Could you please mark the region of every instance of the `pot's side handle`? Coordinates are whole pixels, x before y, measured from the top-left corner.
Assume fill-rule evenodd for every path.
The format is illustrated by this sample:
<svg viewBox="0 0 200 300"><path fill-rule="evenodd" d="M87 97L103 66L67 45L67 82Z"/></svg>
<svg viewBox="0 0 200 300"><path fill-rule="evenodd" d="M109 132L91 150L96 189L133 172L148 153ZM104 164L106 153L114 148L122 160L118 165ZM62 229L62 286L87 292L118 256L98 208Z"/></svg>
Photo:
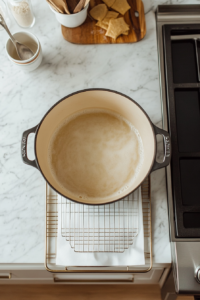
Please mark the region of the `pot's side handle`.
<svg viewBox="0 0 200 300"><path fill-rule="evenodd" d="M35 160L29 160L27 154L27 143L28 137L30 133L35 133L37 129L38 125L36 125L36 126L23 132L22 136L21 145L21 151L22 159L24 163L33 167L37 168L37 165Z"/></svg>
<svg viewBox="0 0 200 300"><path fill-rule="evenodd" d="M158 163L156 160L156 157L151 171L151 172L167 166L168 165L169 165L171 158L171 141L169 133L166 131L157 127L153 124L152 124L154 129L155 135L157 135L159 134L163 136L164 142L164 156L163 161L162 163Z"/></svg>

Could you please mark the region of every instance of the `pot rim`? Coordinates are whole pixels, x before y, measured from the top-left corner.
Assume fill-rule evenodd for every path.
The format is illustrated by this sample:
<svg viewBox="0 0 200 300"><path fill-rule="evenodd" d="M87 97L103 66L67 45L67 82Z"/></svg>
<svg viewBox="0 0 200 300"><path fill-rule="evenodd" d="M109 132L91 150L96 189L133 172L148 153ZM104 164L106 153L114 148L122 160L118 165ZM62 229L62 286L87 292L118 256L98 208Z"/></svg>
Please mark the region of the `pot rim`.
<svg viewBox="0 0 200 300"><path fill-rule="evenodd" d="M34 144L34 151L36 164L38 169L41 173L43 177L50 187L56 192L63 197L80 204L89 205L93 206L94 205L104 205L113 203L119 201L123 199L132 193L141 186L142 183L145 179L151 172L155 160L156 152L156 138L155 133L152 122L151 121L148 115L140 105L134 100L128 96L120 92L109 89L101 88L92 88L88 89L85 89L77 91L66 96L61 99L52 106L46 113L38 125L35 133ZM61 193L54 187L52 186L46 178L41 169L37 158L36 143L38 132L41 125L44 120L51 110L61 102L70 97L77 94L85 92L89 92L87 91L105 91L117 94L127 98L127 99L131 101L135 104L140 108L147 118L152 129L154 140L154 153L152 161L149 169L145 177L133 190L122 197L118 198L115 200L102 203L87 203L75 200L71 198L67 197Z"/></svg>

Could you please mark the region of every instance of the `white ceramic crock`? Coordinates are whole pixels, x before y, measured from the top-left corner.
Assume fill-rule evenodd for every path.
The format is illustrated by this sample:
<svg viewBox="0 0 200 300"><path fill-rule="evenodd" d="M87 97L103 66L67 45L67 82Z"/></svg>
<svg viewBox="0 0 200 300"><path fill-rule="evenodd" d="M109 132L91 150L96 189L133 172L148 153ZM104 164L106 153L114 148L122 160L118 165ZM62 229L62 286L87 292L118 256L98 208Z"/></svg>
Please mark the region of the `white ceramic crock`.
<svg viewBox="0 0 200 300"><path fill-rule="evenodd" d="M23 162L37 168L41 173L49 185L57 192L61 195L71 200L85 204L96 205L105 204L119 200L127 196L140 186L149 173L160 168L167 166L170 162L171 154L170 138L168 132L158 128L154 125L152 123L145 111L132 99L125 95L111 90L99 89L90 89L88 90L83 90L67 96L55 104L46 114L38 125L24 132L22 138L21 150ZM89 108L98 108L110 110L120 115L133 124L133 125L139 132L143 142L144 152L144 161L138 175L135 180L127 189L120 193L119 198L113 195L102 199L97 197L94 199L82 199L73 195L70 191L66 191L58 181L57 182L53 175L48 160L48 151L51 139L57 127L67 118L73 114ZM165 155L162 163L158 163L156 160L156 134L160 134L164 137L165 151ZM35 133L35 140L34 144L35 150L35 160L32 161L28 159L27 152L27 142L29 133Z"/></svg>
<svg viewBox="0 0 200 300"><path fill-rule="evenodd" d="M87 17L87 12L89 5L88 3L84 9L77 13L68 15L69 14L63 14L56 12L49 4L49 6L51 10L55 15L58 22L62 25L69 28L74 28L79 26L84 23Z"/></svg>
<svg viewBox="0 0 200 300"><path fill-rule="evenodd" d="M29 72L34 70L38 68L42 61L42 50L41 45L37 37L31 33L27 32L17 32L12 35L16 38L17 42L18 41L22 43L22 44L26 44L27 39L35 41L35 42L37 45L37 49L34 55L34 56L27 60L17 60L12 57L12 51L14 47L13 43L12 42L9 37L6 43L6 52L8 57L12 64L13 64L21 70L25 72Z"/></svg>

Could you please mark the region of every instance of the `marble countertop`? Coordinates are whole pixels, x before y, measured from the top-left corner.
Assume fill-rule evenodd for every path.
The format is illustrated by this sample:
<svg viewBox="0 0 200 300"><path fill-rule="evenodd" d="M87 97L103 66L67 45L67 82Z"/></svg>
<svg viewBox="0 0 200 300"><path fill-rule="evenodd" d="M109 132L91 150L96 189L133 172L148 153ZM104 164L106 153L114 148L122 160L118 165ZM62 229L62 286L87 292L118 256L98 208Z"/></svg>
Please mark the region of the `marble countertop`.
<svg viewBox="0 0 200 300"><path fill-rule="evenodd" d="M161 114L156 37L155 16L153 10L157 4L166 3L166 1L145 1L147 33L144 39L138 43L117 45L94 45L86 46L70 44L63 39L60 27L45 1L37 0L33 1L36 18L36 24L29 31L35 34L41 42L43 53L43 62L38 69L30 73L25 74L12 65L6 56L5 49L6 33L0 30L0 126L1 130L0 151L0 263L44 263L45 201L44 202L45 182L37 170L22 163L20 151L20 145L22 132L38 124L45 113L53 104L68 94L81 89L98 87L116 90L130 96L140 104L150 117L154 124L161 127ZM169 236L167 202L165 179L165 170L160 170L152 173L152 215L153 247L154 263L171 263ZM31 136L28 151L33 158L33 136ZM11 31L21 31L18 26L12 21ZM187 1L167 1L167 3L184 3Z"/></svg>

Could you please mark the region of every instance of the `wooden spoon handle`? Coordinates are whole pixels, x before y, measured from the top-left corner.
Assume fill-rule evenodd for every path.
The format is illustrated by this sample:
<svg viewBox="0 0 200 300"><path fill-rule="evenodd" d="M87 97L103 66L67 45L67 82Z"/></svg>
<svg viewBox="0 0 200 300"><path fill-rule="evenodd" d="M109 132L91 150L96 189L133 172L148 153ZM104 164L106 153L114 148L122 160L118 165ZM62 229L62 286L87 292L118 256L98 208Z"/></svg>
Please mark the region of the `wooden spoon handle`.
<svg viewBox="0 0 200 300"><path fill-rule="evenodd" d="M90 1L91 0L86 0L84 6L85 8L86 6Z"/></svg>
<svg viewBox="0 0 200 300"><path fill-rule="evenodd" d="M73 13L77 13L81 11L84 6L86 0L80 0L80 1L75 8L73 12Z"/></svg>

